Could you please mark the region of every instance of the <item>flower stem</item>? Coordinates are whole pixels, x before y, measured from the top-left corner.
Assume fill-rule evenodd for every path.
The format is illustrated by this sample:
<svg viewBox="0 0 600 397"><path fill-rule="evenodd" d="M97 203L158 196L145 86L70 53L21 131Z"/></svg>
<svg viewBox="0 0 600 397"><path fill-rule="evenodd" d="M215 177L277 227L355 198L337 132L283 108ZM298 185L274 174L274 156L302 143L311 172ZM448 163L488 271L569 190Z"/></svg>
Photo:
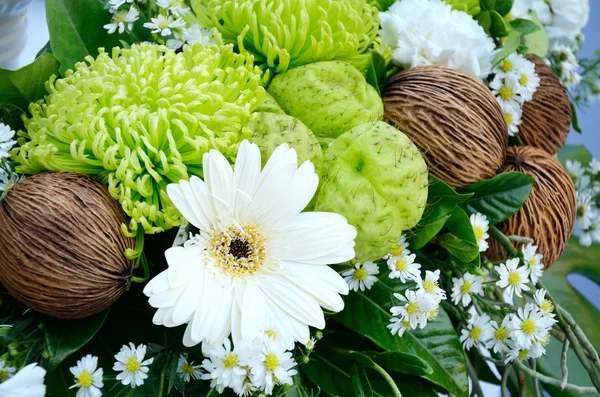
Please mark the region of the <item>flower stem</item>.
<svg viewBox="0 0 600 397"><path fill-rule="evenodd" d="M494 226L490 226L489 229L490 235L502 245L507 251L511 256L516 257L519 253L512 243L510 239Z"/></svg>
<svg viewBox="0 0 600 397"><path fill-rule="evenodd" d="M557 387L561 387L561 381L544 375L533 370L529 368L516 359L513 363L515 367L528 375L537 379L541 382ZM563 390L572 391L579 394L594 394L599 392L593 387L585 387L569 384L567 383Z"/></svg>
<svg viewBox="0 0 600 397"><path fill-rule="evenodd" d="M540 390L539 382L537 378L533 378L534 388L534 390L536 397L542 397ZM535 359L531 359L530 361L531 363L531 367L533 371L536 371L536 366L537 364Z"/></svg>
<svg viewBox="0 0 600 397"><path fill-rule="evenodd" d="M162 397L163 395L164 390L165 378L167 367L169 365L165 365L161 372L160 380L160 384L158 392L157 397Z"/></svg>
<svg viewBox="0 0 600 397"><path fill-rule="evenodd" d="M561 355L561 367L563 376L562 379L560 387L563 391L568 381L568 373L567 356L569 348L570 343L568 339L565 339L562 352Z"/></svg>
<svg viewBox="0 0 600 397"><path fill-rule="evenodd" d="M508 377L513 366L509 365L507 365L504 369L501 381L501 397L507 397L507 387Z"/></svg>
<svg viewBox="0 0 600 397"><path fill-rule="evenodd" d="M481 388L480 382L476 372L471 362L467 356L466 361L466 363L469 375L472 381L472 385L473 389L472 396L476 395L480 397L484 397L484 394Z"/></svg>
<svg viewBox="0 0 600 397"><path fill-rule="evenodd" d="M374 363L374 365L373 369L383 377L389 385L393 392L395 397L402 397L402 395L395 382L391 376L380 366L378 364Z"/></svg>

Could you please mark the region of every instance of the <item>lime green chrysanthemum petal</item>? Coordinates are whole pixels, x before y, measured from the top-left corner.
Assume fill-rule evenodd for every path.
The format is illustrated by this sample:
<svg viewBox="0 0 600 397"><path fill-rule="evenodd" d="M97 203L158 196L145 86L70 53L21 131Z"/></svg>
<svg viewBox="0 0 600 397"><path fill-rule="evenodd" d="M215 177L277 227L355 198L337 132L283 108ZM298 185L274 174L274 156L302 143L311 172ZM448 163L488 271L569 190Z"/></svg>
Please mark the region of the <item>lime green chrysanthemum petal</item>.
<svg viewBox="0 0 600 397"><path fill-rule="evenodd" d="M211 16L212 22L222 34L226 41L237 44L241 51L247 51L254 54L256 62L264 67L273 69L277 74L294 67L318 61L355 59L368 48L377 36L379 25L377 8L369 4L367 0L206 0L206 8Z"/></svg>
<svg viewBox="0 0 600 397"><path fill-rule="evenodd" d="M163 46L143 44L126 49L114 49L111 57L102 50L96 60L90 56L63 79L51 78L47 85L49 96L30 106L31 118L24 121L27 131L21 134L22 146L13 151L13 159L21 164L16 168L19 173L33 174L45 171L71 171L95 176L108 186L110 192L131 218L129 232L135 232L140 225L148 233L159 232L179 225L183 219L166 194L166 184L202 174L202 156L211 149L219 150L232 161L242 140L253 135L247 125L252 119L252 112L262 103L265 93L260 84L260 69L254 67L251 55L240 55L233 52L233 46L189 46L179 55Z"/></svg>

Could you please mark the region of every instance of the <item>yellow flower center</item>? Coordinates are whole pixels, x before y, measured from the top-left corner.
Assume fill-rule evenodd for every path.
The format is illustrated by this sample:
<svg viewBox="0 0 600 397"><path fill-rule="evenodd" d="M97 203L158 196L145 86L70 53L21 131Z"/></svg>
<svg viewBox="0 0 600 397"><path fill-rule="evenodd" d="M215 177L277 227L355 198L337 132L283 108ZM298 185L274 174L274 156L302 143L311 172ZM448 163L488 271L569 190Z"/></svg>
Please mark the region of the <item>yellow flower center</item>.
<svg viewBox="0 0 600 397"><path fill-rule="evenodd" d="M362 281L366 279L367 275L367 271L365 269L361 268L358 269L357 268L353 274L353 279L358 281Z"/></svg>
<svg viewBox="0 0 600 397"><path fill-rule="evenodd" d="M525 86L528 84L528 80L529 80L527 75L526 74L522 74L519 79L518 82L519 80L520 85Z"/></svg>
<svg viewBox="0 0 600 397"><path fill-rule="evenodd" d="M140 369L140 363L137 359L136 357L132 357L127 360L126 368L128 372L133 373L134 373Z"/></svg>
<svg viewBox="0 0 600 397"><path fill-rule="evenodd" d="M472 287L472 283L466 280L460 288L460 290L461 294L465 295L465 294L469 293Z"/></svg>
<svg viewBox="0 0 600 397"><path fill-rule="evenodd" d="M521 329L525 334L530 335L534 333L535 331L535 324L531 319L527 319L523 321Z"/></svg>
<svg viewBox="0 0 600 397"><path fill-rule="evenodd" d="M474 326L470 331L469 333L469 337L474 340L479 340L479 339L481 336L482 331L480 327L478 327Z"/></svg>
<svg viewBox="0 0 600 397"><path fill-rule="evenodd" d="M277 332L275 330L271 329L267 329L266 331L265 329L265 333L269 338L276 339L277 335Z"/></svg>
<svg viewBox="0 0 600 397"><path fill-rule="evenodd" d="M183 364L181 370L183 373L192 376L194 373L194 369L192 365L185 363L187 364Z"/></svg>
<svg viewBox="0 0 600 397"><path fill-rule="evenodd" d="M234 276L240 277L256 273L263 265L267 257L267 252L265 239L255 226L247 225L243 225L240 227L233 225L224 231L216 234L212 237L209 246L209 252L216 261L218 267Z"/></svg>
<svg viewBox="0 0 600 397"><path fill-rule="evenodd" d="M505 85L504 85L500 88L499 93L500 96L503 100L507 100L512 99L514 95L513 90L509 87Z"/></svg>
<svg viewBox="0 0 600 397"><path fill-rule="evenodd" d="M92 374L89 371L85 370L83 370L78 379L78 384L79 384L81 388L88 388L92 386L93 380Z"/></svg>
<svg viewBox="0 0 600 397"><path fill-rule="evenodd" d="M410 321L402 321L401 324L405 329L409 329L411 328L410 323Z"/></svg>
<svg viewBox="0 0 600 397"><path fill-rule="evenodd" d="M427 293L432 294L435 292L438 285L437 282L429 281L431 280L427 280L423 282L423 288Z"/></svg>
<svg viewBox="0 0 600 397"><path fill-rule="evenodd" d="M165 29L169 27L170 23L171 22L167 19L162 19L164 20L159 21L158 26L161 29Z"/></svg>
<svg viewBox="0 0 600 397"><path fill-rule="evenodd" d="M513 69L513 65L512 61L506 59L501 63L500 68L503 72L508 72L512 70Z"/></svg>
<svg viewBox="0 0 600 397"><path fill-rule="evenodd" d="M408 265L405 259L402 258L397 261L396 262L395 266L396 270L401 271L399 272L404 272L408 269Z"/></svg>
<svg viewBox="0 0 600 397"><path fill-rule="evenodd" d="M513 120L513 115L510 113L505 113L504 116L507 125L508 125L512 124Z"/></svg>
<svg viewBox="0 0 600 397"><path fill-rule="evenodd" d="M439 313L439 309L434 309L429 312L429 318L432 319L436 317Z"/></svg>
<svg viewBox="0 0 600 397"><path fill-rule="evenodd" d="M542 346L546 346L551 342L550 335L548 334L541 338L540 338L539 342Z"/></svg>
<svg viewBox="0 0 600 397"><path fill-rule="evenodd" d="M0 383L3 382L8 379L8 372L4 370L0 369Z"/></svg>
<svg viewBox="0 0 600 397"><path fill-rule="evenodd" d="M398 244L393 248L392 253L392 255L395 256L400 256L403 252L403 247Z"/></svg>
<svg viewBox="0 0 600 397"><path fill-rule="evenodd" d="M417 313L419 309L419 305L414 302L409 302L406 306L406 311L409 315L413 315Z"/></svg>
<svg viewBox="0 0 600 397"><path fill-rule="evenodd" d="M484 233L481 227L477 226L475 227L474 228L474 232L476 239L476 240L480 240L483 238L484 234Z"/></svg>
<svg viewBox="0 0 600 397"><path fill-rule="evenodd" d="M518 272L516 271L511 271L508 276L508 281L511 286L515 286L519 284L521 280L521 278Z"/></svg>
<svg viewBox="0 0 600 397"><path fill-rule="evenodd" d="M543 312L544 312L548 313L553 311L553 305L550 301L546 300L545 300L541 303L540 308Z"/></svg>
<svg viewBox="0 0 600 397"><path fill-rule="evenodd" d="M279 361L277 355L274 353L269 353L266 355L265 362L265 368L270 371L272 371L278 367L279 365Z"/></svg>
<svg viewBox="0 0 600 397"><path fill-rule="evenodd" d="M508 333L506 329L504 328L498 328L494 333L494 338L499 341L503 341L508 338Z"/></svg>
<svg viewBox="0 0 600 397"><path fill-rule="evenodd" d="M114 21L117 23L124 23L127 17L127 12L125 11L119 11L114 17Z"/></svg>
<svg viewBox="0 0 600 397"><path fill-rule="evenodd" d="M527 359L529 355L529 351L527 350L520 350L518 354L517 358L519 361L523 361Z"/></svg>
<svg viewBox="0 0 600 397"><path fill-rule="evenodd" d="M515 18L514 17L511 12L510 12L506 14L504 18L509 21L511 21Z"/></svg>
<svg viewBox="0 0 600 397"><path fill-rule="evenodd" d="M228 369L232 369L233 368L238 364L239 360L238 356L237 355L233 353L229 353L223 360L222 362L224 367Z"/></svg>

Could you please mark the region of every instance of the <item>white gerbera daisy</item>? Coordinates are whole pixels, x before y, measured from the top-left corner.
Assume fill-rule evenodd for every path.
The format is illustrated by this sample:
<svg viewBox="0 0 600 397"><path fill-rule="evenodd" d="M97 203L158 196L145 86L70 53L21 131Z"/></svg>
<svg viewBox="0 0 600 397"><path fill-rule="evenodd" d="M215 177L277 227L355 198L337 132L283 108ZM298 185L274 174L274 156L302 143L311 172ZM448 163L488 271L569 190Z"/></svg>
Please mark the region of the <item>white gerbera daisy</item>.
<svg viewBox="0 0 600 397"><path fill-rule="evenodd" d="M146 22L143 26L152 31L150 32L156 34L160 33L162 37L163 36L170 36L174 29L186 28L186 24L183 19L179 18L175 20L170 16L165 17L161 13L155 18L151 18L151 22Z"/></svg>
<svg viewBox="0 0 600 397"><path fill-rule="evenodd" d="M8 158L10 151L16 143L14 139L15 132L8 126L0 122L0 163L2 163L4 159Z"/></svg>
<svg viewBox="0 0 600 397"><path fill-rule="evenodd" d="M156 5L161 8L166 9L175 16L182 17L190 12L190 8L185 4L183 0L156 0Z"/></svg>
<svg viewBox="0 0 600 397"><path fill-rule="evenodd" d="M503 77L497 76L491 81L489 85L498 102L499 102L501 106L511 106L516 104L520 105L524 102L524 98L519 95L519 84L516 76L512 75L508 75Z"/></svg>
<svg viewBox="0 0 600 397"><path fill-rule="evenodd" d="M508 315L503 318L501 325L498 325L497 321L491 320L490 323L490 327L486 328L486 334L484 335L484 339L487 340L486 345L486 349L492 349L494 353L500 353L504 351L507 347L507 343L509 339L512 328L512 319L510 315Z"/></svg>
<svg viewBox="0 0 600 397"><path fill-rule="evenodd" d="M288 348L292 348L294 340L305 344L310 338L309 326L321 329L326 325L321 306L333 312L341 311L345 305L339 294L348 294L348 286L342 277L327 265L345 262L354 258L354 239L358 233L340 214L320 212L301 212L310 201L318 186L318 177L311 162L307 161L298 168L296 151L283 144L276 149L262 171L259 147L244 140L240 147L234 172L222 153L213 150L203 156L204 181L196 177L167 186L168 195L183 216L201 231L181 247L170 248L165 253L169 268L152 279L144 289L150 304L159 309L153 319L155 324L172 327L188 323L183 342L188 347L203 342L220 343L231 334L234 344L243 339L251 340L260 335L267 316L272 319Z"/></svg>
<svg viewBox="0 0 600 397"><path fill-rule="evenodd" d="M401 282L404 283L410 280L415 281L419 280L421 278L421 274L420 270L421 266L420 264L414 262L416 255L414 254L404 254L398 257L389 258L387 261L388 266L391 271L389 275L390 279L400 278Z"/></svg>
<svg viewBox="0 0 600 397"><path fill-rule="evenodd" d="M0 361L0 383L1 383L13 376L16 370L14 367L9 367L4 361Z"/></svg>
<svg viewBox="0 0 600 397"><path fill-rule="evenodd" d="M522 107L516 102L510 102L506 103L500 103L503 112L508 131L509 136L515 136L519 131L519 127L522 123Z"/></svg>
<svg viewBox="0 0 600 397"><path fill-rule="evenodd" d="M486 314L478 315L477 313L473 313L471 319L468 321L467 328L461 330L460 340L466 350L470 350L474 346L479 346L479 344L485 345L486 341L485 337L489 334L488 328L490 327L490 317Z"/></svg>
<svg viewBox="0 0 600 397"><path fill-rule="evenodd" d="M154 359L152 358L145 360L144 359L146 352L146 346L141 344L136 348L134 344L130 342L129 346L124 345L115 356L116 361L113 367L114 371L121 372L117 375L116 379L121 381L123 385L131 385L132 388L143 385L149 370L148 366L151 365Z"/></svg>
<svg viewBox="0 0 600 397"><path fill-rule="evenodd" d="M421 279L417 280L417 287L421 290L426 294L430 295L436 303L440 303L441 301L446 299L446 294L444 290L439 287L440 271L439 269L432 272L427 269L425 279Z"/></svg>
<svg viewBox="0 0 600 397"><path fill-rule="evenodd" d="M177 371L184 382L189 382L192 380L199 380L202 374L200 369L201 367L200 365L196 365L195 366L193 362L189 362L184 355L180 355L178 365Z"/></svg>
<svg viewBox="0 0 600 397"><path fill-rule="evenodd" d="M529 272L529 277L533 285L535 286L540 278L542 277L544 266L541 262L543 255L537 253L537 246L530 243L522 248L523 258L524 262L528 265L530 273Z"/></svg>
<svg viewBox="0 0 600 397"><path fill-rule="evenodd" d="M228 387L233 389L237 393L241 390L248 376L247 370L243 368L248 366L254 352L252 346L244 341L240 341L233 350L229 339L226 338L223 345L215 345L207 347L203 347L207 352L209 358L203 361L202 368L208 372L200 377L205 380L211 380L211 388L215 388L220 394Z"/></svg>
<svg viewBox="0 0 600 397"><path fill-rule="evenodd" d="M103 369L97 367L98 363L98 358L89 354L77 361L77 365L70 368L70 372L75 376L75 384L70 387L70 389L77 387L79 388L76 397L99 397L103 394L100 389L103 387Z"/></svg>
<svg viewBox="0 0 600 397"><path fill-rule="evenodd" d="M354 268L346 272L342 273L342 275L352 291L356 291L360 290L363 291L371 289L371 288L378 279L376 276L379 272L379 267L374 263L369 261L362 264L356 264Z"/></svg>
<svg viewBox="0 0 600 397"><path fill-rule="evenodd" d="M518 308L517 315L513 316L512 323L511 339L523 348L530 349L533 343L543 337L547 331L547 326L548 322L544 320L543 314L533 304L529 303L523 308Z"/></svg>
<svg viewBox="0 0 600 397"><path fill-rule="evenodd" d="M530 287L526 285L529 283L529 270L527 265L519 266L520 262L520 258L514 258L506 261L506 263L499 266L496 269L500 277L496 284L501 288L504 289L504 297L507 302L512 303L514 294L521 298L522 296L521 291L530 291Z"/></svg>
<svg viewBox="0 0 600 397"><path fill-rule="evenodd" d="M486 216L480 213L470 215L470 220L480 252L485 252L488 248L488 244L487 240L489 237L488 233L489 227L489 223Z"/></svg>
<svg viewBox="0 0 600 397"><path fill-rule="evenodd" d="M417 291L409 290L405 292L405 296L398 293L394 293L394 296L402 302L406 303L402 306L395 306L390 309L393 316L399 316L404 321L409 322L412 329L416 329L418 327L423 328L426 326L428 313L438 307L432 297L420 290Z"/></svg>
<svg viewBox="0 0 600 397"><path fill-rule="evenodd" d="M459 278L453 278L452 299L455 305L459 305L460 302L463 307L467 307L472 301L471 295L475 294L478 295L483 295L483 289L482 285L483 281L482 277L473 275L469 273L465 273L463 277Z"/></svg>
<svg viewBox="0 0 600 397"><path fill-rule="evenodd" d="M543 316L548 317L555 317L554 309L554 305L550 300L546 299L546 290L542 288L537 290L534 295L534 300L537 306L537 309L541 312Z"/></svg>
<svg viewBox="0 0 600 397"><path fill-rule="evenodd" d="M286 350L284 345L273 339L268 339L264 344L261 352L252 359L250 363L252 384L258 388L264 391L267 395L271 395L275 385L284 385L282 384L292 385L293 381L292 377L297 374L297 370L293 368L297 365L293 358L292 353Z"/></svg>
<svg viewBox="0 0 600 397"><path fill-rule="evenodd" d="M13 397L44 397L46 394L46 388L44 384L44 379L46 371L35 363L33 363L26 366L9 379L2 382L0 382L0 396Z"/></svg>
<svg viewBox="0 0 600 397"><path fill-rule="evenodd" d="M123 9L123 10L110 9L109 11L113 14L112 18L112 22L103 26L107 30L109 34L114 34L117 30L119 34L125 33L125 30L131 31L135 22L139 19L139 13L137 9L132 5L128 10Z"/></svg>

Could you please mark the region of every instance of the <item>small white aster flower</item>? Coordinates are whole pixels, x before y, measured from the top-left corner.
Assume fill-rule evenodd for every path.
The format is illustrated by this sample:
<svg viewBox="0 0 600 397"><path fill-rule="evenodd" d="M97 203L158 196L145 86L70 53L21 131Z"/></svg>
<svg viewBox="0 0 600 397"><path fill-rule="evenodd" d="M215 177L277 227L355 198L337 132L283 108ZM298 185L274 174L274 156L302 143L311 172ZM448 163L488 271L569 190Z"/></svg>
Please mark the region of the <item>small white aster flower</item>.
<svg viewBox="0 0 600 397"><path fill-rule="evenodd" d="M466 272L462 278L453 278L452 298L454 305L459 305L460 302L463 307L467 307L472 301L471 294L483 295L483 289L482 285L483 281L483 278Z"/></svg>
<svg viewBox="0 0 600 397"><path fill-rule="evenodd" d="M0 381L0 396L13 397L44 397L46 394L46 388L44 384L44 378L46 373L45 369L39 366L35 362L26 366L9 379L4 381Z"/></svg>
<svg viewBox="0 0 600 397"><path fill-rule="evenodd" d="M124 4L133 2L133 0L109 0L107 4L112 10L116 10L122 6Z"/></svg>
<svg viewBox="0 0 600 397"><path fill-rule="evenodd" d="M136 348L134 344L130 342L129 346L124 345L115 356L116 361L113 367L114 371L121 372L117 375L116 379L121 381L122 384L126 386L129 385L133 388L144 384L144 380L148 377L149 365L151 365L154 359L152 358L145 360L144 359L146 352L146 346L141 344Z"/></svg>
<svg viewBox="0 0 600 397"><path fill-rule="evenodd" d="M585 173L585 169L579 161L567 160L565 166L566 169L570 175L573 180L576 187L579 188L580 182L583 177Z"/></svg>
<svg viewBox="0 0 600 397"><path fill-rule="evenodd" d="M521 97L526 101L532 100L535 93L540 84L540 80L539 76L535 73L535 65L531 62L526 60L517 71L516 76L517 83L516 90Z"/></svg>
<svg viewBox="0 0 600 397"><path fill-rule="evenodd" d="M273 339L269 339L264 344L261 352L252 359L250 363L252 384L259 389L264 391L267 395L271 395L273 390L274 386L283 384L292 385L293 381L292 377L297 374L297 370L293 368L297 365L293 358L292 353L286 350L283 344L279 343Z"/></svg>
<svg viewBox="0 0 600 397"><path fill-rule="evenodd" d="M343 273L342 274L350 289L357 292L360 288L361 291L369 290L376 283L378 279L376 276L379 272L379 267L374 263L369 261L362 264L356 264L355 267L350 270Z"/></svg>
<svg viewBox="0 0 600 397"><path fill-rule="evenodd" d="M493 73L498 76L502 78L510 75L514 76L518 76L519 72L524 66L526 59L521 55L515 52L507 57L503 60L493 69Z"/></svg>
<svg viewBox="0 0 600 397"><path fill-rule="evenodd" d="M417 280L417 287L421 290L426 294L430 295L436 303L440 303L441 301L446 299L446 294L444 290L439 287L440 271L439 269L432 272L427 269L425 278Z"/></svg>
<svg viewBox="0 0 600 397"><path fill-rule="evenodd" d="M518 90L519 84L516 76L510 75L503 77L497 76L491 81L489 85L492 91L500 105L509 106L516 104L521 104L525 101L519 94Z"/></svg>
<svg viewBox="0 0 600 397"><path fill-rule="evenodd" d="M521 298L522 296L521 291L530 291L530 287L527 285L529 281L529 270L527 265L519 266L520 262L520 258L514 258L506 261L506 263L499 266L496 269L500 277L496 284L504 290L504 297L507 302L512 303L514 294Z"/></svg>
<svg viewBox="0 0 600 397"><path fill-rule="evenodd" d="M594 211L590 219L590 225L585 230L581 230L579 238L580 245L587 247L591 246L595 242L600 242L600 211Z"/></svg>
<svg viewBox="0 0 600 397"><path fill-rule="evenodd" d="M501 106L507 126L509 136L515 136L519 131L519 127L522 123L522 108L520 104L516 102L510 102L506 103L501 103Z"/></svg>
<svg viewBox="0 0 600 397"><path fill-rule="evenodd" d="M134 23L139 19L139 12L135 7L131 6L128 10L118 10L110 9L110 12L113 13L112 22L108 24L104 25L104 27L110 35L118 31L119 35L125 32L125 30L131 31Z"/></svg>
<svg viewBox="0 0 600 397"><path fill-rule="evenodd" d="M150 29L152 33L159 33L163 36L170 36L173 29L185 28L186 24L184 20L180 18L175 20L170 16L165 17L161 13L155 18L151 18L151 22L144 23L144 27Z"/></svg>
<svg viewBox="0 0 600 397"><path fill-rule="evenodd" d="M11 367L7 366L5 362L0 360L0 383L1 383L7 380L14 375L14 374L16 370L14 367Z"/></svg>
<svg viewBox="0 0 600 397"><path fill-rule="evenodd" d="M555 317L554 306L550 300L546 299L546 295L547 291L544 288L536 290L534 296L534 300L537 306L537 309L541 312L543 316L548 317Z"/></svg>
<svg viewBox="0 0 600 397"><path fill-rule="evenodd" d="M70 389L78 387L77 397L99 397L103 394L100 389L103 387L103 372L102 368L98 368L98 358L89 354L77 361L77 365L70 368L70 372L75 376L75 383Z"/></svg>
<svg viewBox="0 0 600 397"><path fill-rule="evenodd" d="M392 279L399 278L403 284L404 283L410 280L415 281L419 280L421 278L421 274L420 270L421 266L420 264L414 262L416 255L414 254L405 254L398 257L393 257L388 259L387 262L388 266L391 271L388 278Z"/></svg>
<svg viewBox="0 0 600 397"><path fill-rule="evenodd" d="M200 365L196 365L192 362L188 362L184 355L180 355L178 365L177 371L184 382L189 382L192 380L199 380L202 374L200 369L201 367Z"/></svg>
<svg viewBox="0 0 600 397"><path fill-rule="evenodd" d="M17 142L13 139L16 133L10 127L0 122L0 163L2 163L4 159L8 158L10 151Z"/></svg>
<svg viewBox="0 0 600 397"><path fill-rule="evenodd" d="M542 312L537 309L533 304L529 303L523 308L518 308L517 315L513 316L512 323L511 339L519 346L526 349L530 349L533 343L543 337L547 331L547 321L544 320Z"/></svg>
<svg viewBox="0 0 600 397"><path fill-rule="evenodd" d="M15 174L5 163L5 167L0 167L0 199L4 197L13 186L25 178L22 176Z"/></svg>
<svg viewBox="0 0 600 397"><path fill-rule="evenodd" d="M497 321L491 320L490 323L490 327L486 328L486 335L484 335L484 339L487 340L486 345L486 349L492 349L494 353L500 353L504 351L507 347L507 343L509 339L512 328L512 319L510 315L508 315L503 318L501 325L498 325Z"/></svg>
<svg viewBox="0 0 600 397"><path fill-rule="evenodd" d="M460 340L466 350L470 350L474 346L478 346L482 343L484 346L487 341L485 338L489 335L490 317L486 314L478 315L477 313L473 313L472 318L468 321L467 328L461 330Z"/></svg>
<svg viewBox="0 0 600 397"><path fill-rule="evenodd" d="M233 350L229 339L225 339L224 344L216 346L207 347L209 358L203 361L202 368L208 372L202 375L202 379L207 380L211 380L211 387L216 389L221 394L226 387L232 388L236 393L241 390L248 374L245 368L249 363L253 353L251 346L245 341L240 341L234 350Z"/></svg>
<svg viewBox="0 0 600 397"><path fill-rule="evenodd" d="M487 240L489 237L488 233L489 227L489 223L486 216L480 213L470 215L470 220L480 252L485 252L488 248L488 244Z"/></svg>
<svg viewBox="0 0 600 397"><path fill-rule="evenodd" d="M404 321L408 321L412 330L418 327L423 328L426 326L428 313L433 310L437 305L431 296L420 290L417 291L409 290L403 295L394 292L395 297L402 302L404 302L404 306L395 306L390 309L393 316L398 316Z"/></svg>
<svg viewBox="0 0 600 397"><path fill-rule="evenodd" d="M317 340L316 339L311 337L307 343L306 343L305 347L307 351L311 351L315 348Z"/></svg>
<svg viewBox="0 0 600 397"><path fill-rule="evenodd" d="M593 201L594 197L593 192L588 190L584 191L576 191L577 207L577 216L575 224L576 229L584 230L589 228L592 222L592 220L596 215L597 212L594 207Z"/></svg>
<svg viewBox="0 0 600 397"><path fill-rule="evenodd" d="M537 253L537 246L530 243L522 248L523 258L526 265L528 265L530 273L529 277L533 285L535 286L540 278L542 277L544 266L541 262L543 255Z"/></svg>
<svg viewBox="0 0 600 397"><path fill-rule="evenodd" d="M600 161L599 161L595 158L593 158L589 164L588 169L591 174L595 176L597 176L599 173L600 175Z"/></svg>
<svg viewBox="0 0 600 397"><path fill-rule="evenodd" d="M523 347L516 343L511 340L507 342L509 350L505 360L505 365L512 361L517 360L522 362L530 358L530 353L529 349Z"/></svg>
<svg viewBox="0 0 600 397"><path fill-rule="evenodd" d="M409 244L408 243L405 236L401 235L397 243L394 247L391 252L383 257L383 259L399 258L403 255L409 255L410 251L408 249Z"/></svg>
<svg viewBox="0 0 600 397"><path fill-rule="evenodd" d="M166 9L174 15L178 17L182 17L190 12L190 8L186 6L186 4L181 0L157 0L155 4L161 8Z"/></svg>
<svg viewBox="0 0 600 397"><path fill-rule="evenodd" d="M393 316L390 320L390 324L387 325L387 328L389 328L392 335L396 334L401 337L407 331L412 329L411 327L410 320L403 320L399 318Z"/></svg>

